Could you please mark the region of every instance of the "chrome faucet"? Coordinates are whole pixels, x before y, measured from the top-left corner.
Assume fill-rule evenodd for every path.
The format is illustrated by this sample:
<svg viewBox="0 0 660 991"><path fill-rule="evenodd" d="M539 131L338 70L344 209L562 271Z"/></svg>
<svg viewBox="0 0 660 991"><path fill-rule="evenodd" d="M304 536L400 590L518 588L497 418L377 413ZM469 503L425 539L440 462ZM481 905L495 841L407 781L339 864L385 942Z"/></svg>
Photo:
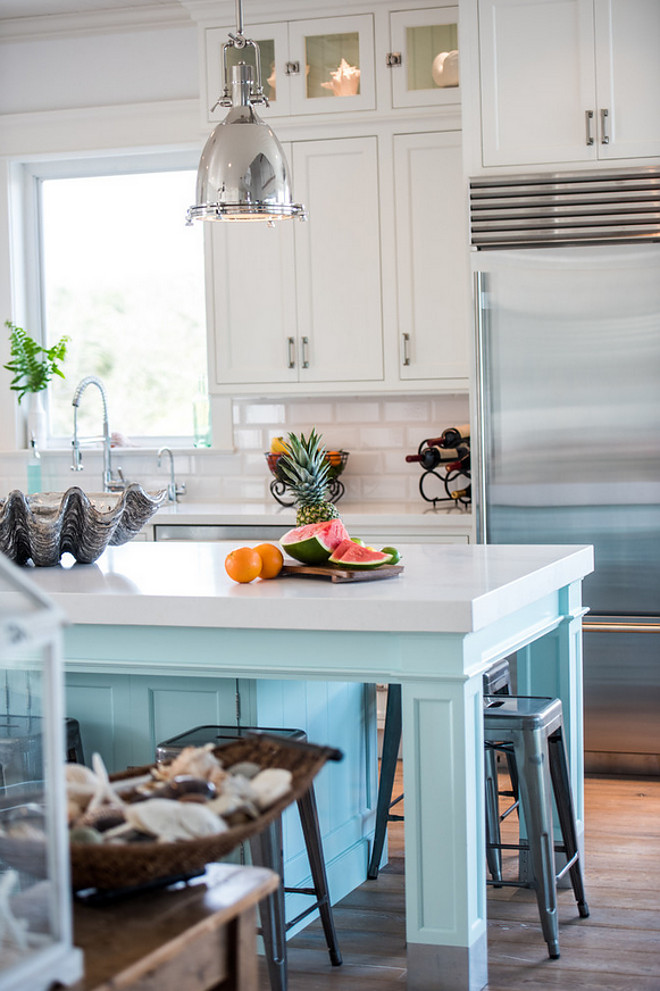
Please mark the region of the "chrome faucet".
<svg viewBox="0 0 660 991"><path fill-rule="evenodd" d="M178 501L178 496L186 494L186 487L185 482L178 486L175 478L173 453L169 447L161 447L158 452L158 467L161 467L162 461L162 457L165 453L169 456L170 466L170 481L167 487L167 494L169 503Z"/></svg>
<svg viewBox="0 0 660 991"><path fill-rule="evenodd" d="M100 379L95 376L87 376L80 381L75 390L72 402L74 409L74 431L72 443L73 453L73 462L70 469L77 472L83 470L82 458L78 433L77 415L82 395L89 385L95 385L99 390L101 395L103 411L102 434L100 438L87 438L86 443L102 440L103 449L103 492L123 491L127 484L120 466L118 470L118 478L113 475L111 463L111 451L107 404L105 389Z"/></svg>

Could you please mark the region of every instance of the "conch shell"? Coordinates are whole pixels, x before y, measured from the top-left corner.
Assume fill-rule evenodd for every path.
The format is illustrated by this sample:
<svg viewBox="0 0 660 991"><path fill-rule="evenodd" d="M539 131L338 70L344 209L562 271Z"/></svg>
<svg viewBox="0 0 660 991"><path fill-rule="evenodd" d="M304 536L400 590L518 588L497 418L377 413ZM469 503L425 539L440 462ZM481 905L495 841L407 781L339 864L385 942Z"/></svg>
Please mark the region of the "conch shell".
<svg viewBox="0 0 660 991"><path fill-rule="evenodd" d="M321 83L322 88L331 90L335 96L347 96L356 95L359 89L360 75L360 69L355 66L350 66L344 58L342 58L339 67L334 71L330 73L332 80Z"/></svg>

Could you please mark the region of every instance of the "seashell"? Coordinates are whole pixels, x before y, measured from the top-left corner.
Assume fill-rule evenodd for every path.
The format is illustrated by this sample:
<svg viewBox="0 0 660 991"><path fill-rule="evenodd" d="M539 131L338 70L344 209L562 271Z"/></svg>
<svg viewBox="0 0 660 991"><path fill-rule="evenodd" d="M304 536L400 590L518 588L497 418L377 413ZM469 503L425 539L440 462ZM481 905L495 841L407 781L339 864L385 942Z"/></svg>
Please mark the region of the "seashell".
<svg viewBox="0 0 660 991"><path fill-rule="evenodd" d="M259 810L254 802L237 794L224 793L208 803L206 807L222 818L231 821L235 816L240 815L253 820L259 816Z"/></svg>
<svg viewBox="0 0 660 991"><path fill-rule="evenodd" d="M77 826L69 831L69 839L71 843L84 844L90 845L102 843L102 837L100 832L90 826Z"/></svg>
<svg viewBox="0 0 660 991"><path fill-rule="evenodd" d="M91 827L100 832L104 832L117 826L125 822L124 805L102 805L92 810L88 810L76 820L75 827Z"/></svg>
<svg viewBox="0 0 660 991"><path fill-rule="evenodd" d="M242 776L248 779L252 778L262 770L261 766L251 761L243 761L233 765L227 769L229 774Z"/></svg>
<svg viewBox="0 0 660 991"><path fill-rule="evenodd" d="M158 788L154 796L179 800L195 800L203 802L215 798L217 793L216 786L210 781L186 775L179 775Z"/></svg>
<svg viewBox="0 0 660 991"><path fill-rule="evenodd" d="M267 768L262 771L250 781L251 787L256 794L256 803L261 810L267 809L288 792L291 788L292 774L289 770L281 768Z"/></svg>
<svg viewBox="0 0 660 991"><path fill-rule="evenodd" d="M11 491L5 500L0 500L0 551L21 566L31 559L35 566L56 566L65 552L70 552L79 563L87 564L95 562L108 545L120 545L132 539L157 510L165 498L166 490L151 494L144 491L140 485L134 483L127 486L120 495L103 493L89 496L81 488L74 486L63 493L41 493L27 496L18 490Z"/></svg>
<svg viewBox="0 0 660 991"><path fill-rule="evenodd" d="M186 747L177 756L171 764L157 766L154 773L162 780L170 780L181 775L196 777L211 782L219 787L228 775L212 752L213 744L209 744L203 747Z"/></svg>
<svg viewBox="0 0 660 991"><path fill-rule="evenodd" d="M213 835L226 831L228 825L210 810L207 805L188 804L161 798L154 798L125 808L126 821L131 827L156 836L162 843Z"/></svg>
<svg viewBox="0 0 660 991"><path fill-rule="evenodd" d="M105 803L112 805L123 804L122 800L115 792L110 783L107 771L104 763L100 755L95 752L92 756L92 765L96 780L96 789L89 802L86 810L91 811L96 808Z"/></svg>

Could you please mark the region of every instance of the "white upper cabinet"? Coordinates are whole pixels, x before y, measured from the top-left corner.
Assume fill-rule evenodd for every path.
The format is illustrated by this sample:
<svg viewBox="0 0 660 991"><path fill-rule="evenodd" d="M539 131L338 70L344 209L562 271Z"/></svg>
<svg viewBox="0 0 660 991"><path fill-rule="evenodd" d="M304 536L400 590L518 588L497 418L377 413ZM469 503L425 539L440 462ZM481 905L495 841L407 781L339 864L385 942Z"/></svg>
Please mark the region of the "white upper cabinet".
<svg viewBox="0 0 660 991"><path fill-rule="evenodd" d="M469 280L466 251L462 250L465 239L465 206L462 190L461 132L432 133L394 135L395 201L397 241L398 321L400 336L400 380L438 379L464 379L468 374L468 338L464 331L469 305Z"/></svg>
<svg viewBox="0 0 660 991"><path fill-rule="evenodd" d="M495 166L581 162L653 156L660 153L660 5L659 0L479 0L479 20L483 166Z"/></svg>
<svg viewBox="0 0 660 991"><path fill-rule="evenodd" d="M294 142L288 149L297 197L310 209L308 222L279 222L272 230L261 224L212 223L208 246L210 282L209 326L213 327L215 377L213 392L236 391L235 386L245 386L248 393L267 385L284 392L300 390L307 383L349 383L383 381L383 361L377 145L376 137Z"/></svg>
<svg viewBox="0 0 660 991"><path fill-rule="evenodd" d="M435 9L399 10L390 13L390 31L392 51L386 56L391 69L392 103L394 108L429 106L445 104L460 104L458 34L458 6L450 6Z"/></svg>
<svg viewBox="0 0 660 991"><path fill-rule="evenodd" d="M373 14L342 16L246 26L246 35L259 45L262 85L271 106L258 109L262 117L335 113L375 108L374 34ZM212 109L223 88L223 47L233 27L206 27L205 32L206 96L208 122L222 120L227 110L221 107ZM231 48L226 52L229 67L238 60L254 62L254 49L239 50Z"/></svg>

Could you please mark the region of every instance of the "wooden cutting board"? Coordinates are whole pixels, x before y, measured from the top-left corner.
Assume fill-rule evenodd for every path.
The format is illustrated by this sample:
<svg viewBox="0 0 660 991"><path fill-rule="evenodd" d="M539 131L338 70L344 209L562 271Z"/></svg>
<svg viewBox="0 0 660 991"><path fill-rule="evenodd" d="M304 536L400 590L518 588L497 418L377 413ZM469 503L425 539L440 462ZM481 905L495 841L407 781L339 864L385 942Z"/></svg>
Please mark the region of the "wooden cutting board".
<svg viewBox="0 0 660 991"><path fill-rule="evenodd" d="M371 569L359 569L353 570L332 565L293 565L285 564L282 569L279 576L308 577L325 579L335 583L346 582L369 581L394 577L400 574L404 569L402 565L384 565Z"/></svg>

